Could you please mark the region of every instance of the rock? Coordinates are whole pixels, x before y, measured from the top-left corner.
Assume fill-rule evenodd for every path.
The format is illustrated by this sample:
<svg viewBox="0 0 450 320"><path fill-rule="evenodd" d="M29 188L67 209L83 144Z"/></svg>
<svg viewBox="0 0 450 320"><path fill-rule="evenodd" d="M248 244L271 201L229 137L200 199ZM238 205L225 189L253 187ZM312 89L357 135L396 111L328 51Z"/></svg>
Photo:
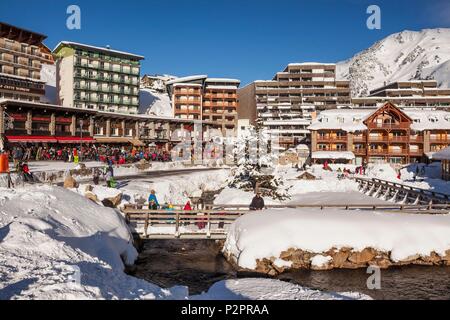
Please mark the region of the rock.
<svg viewBox="0 0 450 320"><path fill-rule="evenodd" d="M367 263L372 260L375 256L375 252L373 249L369 248L365 248L360 252L353 252L349 255L348 260L353 263L359 265L363 265Z"/></svg>
<svg viewBox="0 0 450 320"><path fill-rule="evenodd" d="M397 264L402 265L410 264L414 261L418 260L420 257L420 255L418 254L414 254L416 255L412 255L405 258L397 262Z"/></svg>
<svg viewBox="0 0 450 320"><path fill-rule="evenodd" d="M332 258L333 265L338 268L342 267L342 266L347 260L350 255L350 250L346 249L341 249L341 250L335 253L331 253L329 254Z"/></svg>
<svg viewBox="0 0 450 320"><path fill-rule="evenodd" d="M102 201L102 203L105 207L116 208L119 206L122 200L122 193L118 193L117 195L113 197L105 198Z"/></svg>
<svg viewBox="0 0 450 320"><path fill-rule="evenodd" d="M78 187L78 183L77 182L73 177L69 175L69 176L66 177L64 181L64 188L68 189L71 188L76 188Z"/></svg>
<svg viewBox="0 0 450 320"><path fill-rule="evenodd" d="M442 257L442 260L449 262L450 262L450 249L445 252L446 254L446 255Z"/></svg>
<svg viewBox="0 0 450 320"><path fill-rule="evenodd" d="M432 252L430 255L430 256L421 257L421 260L426 263L428 263L432 265L440 265L442 260L440 256L435 252Z"/></svg>
<svg viewBox="0 0 450 320"><path fill-rule="evenodd" d="M86 191L88 192L85 192L85 197L97 203L99 200L97 196L97 195L90 191Z"/></svg>
<svg viewBox="0 0 450 320"><path fill-rule="evenodd" d="M377 266L382 269L386 269L393 265L393 264L389 259L383 258L376 258L376 259L368 263L370 264L368 265L372 265Z"/></svg>

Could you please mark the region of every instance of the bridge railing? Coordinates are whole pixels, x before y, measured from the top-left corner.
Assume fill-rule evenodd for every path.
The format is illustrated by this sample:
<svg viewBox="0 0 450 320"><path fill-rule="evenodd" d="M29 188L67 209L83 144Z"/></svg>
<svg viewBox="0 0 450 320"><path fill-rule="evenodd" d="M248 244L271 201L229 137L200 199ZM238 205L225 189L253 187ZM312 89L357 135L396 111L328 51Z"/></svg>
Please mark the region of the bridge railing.
<svg viewBox="0 0 450 320"><path fill-rule="evenodd" d="M355 182L371 182L380 185L388 186L396 189L413 192L417 194L422 194L422 195L437 199L437 200L441 200L449 202L450 200L450 195L445 193L437 192L430 190L414 187L407 185L394 182L380 179L376 178L361 178L355 177Z"/></svg>

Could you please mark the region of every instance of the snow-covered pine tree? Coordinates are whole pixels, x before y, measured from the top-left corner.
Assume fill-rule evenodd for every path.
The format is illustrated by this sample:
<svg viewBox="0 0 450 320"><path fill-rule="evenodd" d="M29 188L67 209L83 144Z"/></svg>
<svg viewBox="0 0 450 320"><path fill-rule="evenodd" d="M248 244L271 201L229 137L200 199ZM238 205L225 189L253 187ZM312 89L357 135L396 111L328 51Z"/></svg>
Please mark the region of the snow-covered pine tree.
<svg viewBox="0 0 450 320"><path fill-rule="evenodd" d="M236 165L231 171L231 175L227 182L229 187L241 189L247 191L254 191L258 190L263 196L267 196L279 200L290 199L289 190L285 185L284 179L277 174L276 162L278 157L276 152L271 149L271 136L265 131L258 122L255 126L250 126L243 130L237 139L233 151Z"/></svg>

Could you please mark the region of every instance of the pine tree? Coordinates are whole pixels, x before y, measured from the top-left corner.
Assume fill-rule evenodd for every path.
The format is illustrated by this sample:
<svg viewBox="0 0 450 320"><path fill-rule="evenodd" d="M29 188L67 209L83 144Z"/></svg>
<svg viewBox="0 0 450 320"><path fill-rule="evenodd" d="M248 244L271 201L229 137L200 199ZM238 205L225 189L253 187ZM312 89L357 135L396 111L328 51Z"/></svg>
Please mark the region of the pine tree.
<svg viewBox="0 0 450 320"><path fill-rule="evenodd" d="M277 176L277 169L276 165L277 157L276 153L271 150L270 136L262 128L258 122L255 126L250 126L243 131L237 139L233 151L235 159L236 165L231 171L231 176L228 181L229 187L241 189L247 191L257 191L261 192L263 196L268 196L274 199L283 200L291 198L281 176Z"/></svg>

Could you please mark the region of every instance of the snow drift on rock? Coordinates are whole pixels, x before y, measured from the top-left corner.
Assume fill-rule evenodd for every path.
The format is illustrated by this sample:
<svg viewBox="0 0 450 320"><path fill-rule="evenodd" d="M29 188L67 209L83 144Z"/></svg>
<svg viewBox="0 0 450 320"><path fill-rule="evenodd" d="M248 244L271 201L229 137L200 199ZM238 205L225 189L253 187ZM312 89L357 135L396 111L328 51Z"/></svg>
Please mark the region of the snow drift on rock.
<svg viewBox="0 0 450 320"><path fill-rule="evenodd" d="M224 252L236 258L238 265L244 268L254 269L256 265L256 259L279 257L281 252L294 248L316 253L326 252L334 247L338 249L345 247L354 248L357 252L369 247L380 251L391 252L391 259L396 262L416 254L428 255L433 251L439 254L445 255L445 251L450 249L450 215L420 215L396 213L364 212L351 212L334 209L323 211L316 209L285 209L279 210L273 209L257 213L253 213L242 216L231 225L224 248Z"/></svg>

